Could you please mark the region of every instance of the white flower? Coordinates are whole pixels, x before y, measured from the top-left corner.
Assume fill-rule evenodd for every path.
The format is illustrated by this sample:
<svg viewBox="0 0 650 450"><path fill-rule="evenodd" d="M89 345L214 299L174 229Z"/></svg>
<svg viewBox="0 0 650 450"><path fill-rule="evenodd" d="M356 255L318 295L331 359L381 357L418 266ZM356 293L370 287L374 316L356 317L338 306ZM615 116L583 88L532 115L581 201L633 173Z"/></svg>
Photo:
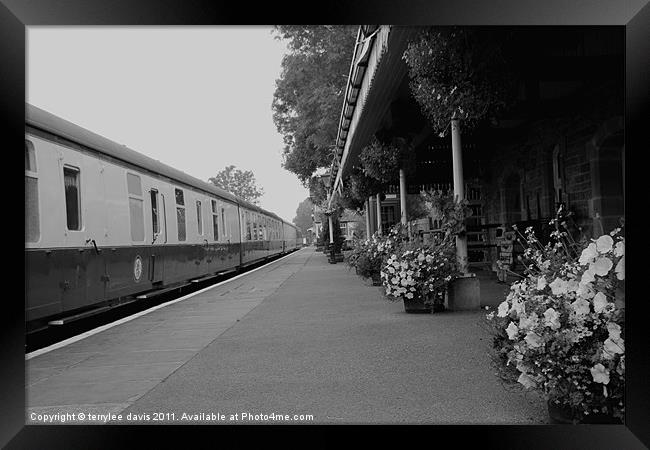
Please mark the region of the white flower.
<svg viewBox="0 0 650 450"><path fill-rule="evenodd" d="M554 330L560 329L559 313L552 308L548 308L544 313L545 320L544 324Z"/></svg>
<svg viewBox="0 0 650 450"><path fill-rule="evenodd" d="M561 279L558 277L551 283L549 285L552 291L553 295L562 295L567 293L568 284L566 280Z"/></svg>
<svg viewBox="0 0 650 450"><path fill-rule="evenodd" d="M413 294L409 292L410 293L406 293L405 296L406 298L411 299L413 298Z"/></svg>
<svg viewBox="0 0 650 450"><path fill-rule="evenodd" d="M510 309L509 305L507 300L505 300L498 306L497 315L499 317L506 317Z"/></svg>
<svg viewBox="0 0 650 450"><path fill-rule="evenodd" d="M591 299L594 295L595 293L590 283L591 282L585 282L581 281L579 284L578 290L576 292L577 296L583 298L587 299ZM593 282L593 277L592 280Z"/></svg>
<svg viewBox="0 0 650 450"><path fill-rule="evenodd" d="M543 345L543 341L541 337L537 334L536 333L531 331L527 333L526 337L524 339L528 344L530 347L535 348L539 347L539 346Z"/></svg>
<svg viewBox="0 0 650 450"><path fill-rule="evenodd" d="M609 336L609 338L614 339L620 339L621 328L617 323L613 322L608 322L607 324L607 328Z"/></svg>
<svg viewBox="0 0 650 450"><path fill-rule="evenodd" d="M395 269L393 267L389 266L388 267L388 272L392 274L394 274L395 273Z"/></svg>
<svg viewBox="0 0 650 450"><path fill-rule="evenodd" d="M597 252L597 247L595 243L591 243L588 247L583 250L579 259L579 263L582 265L593 262L598 253Z"/></svg>
<svg viewBox="0 0 650 450"><path fill-rule="evenodd" d="M526 317L524 316L520 317L519 325L519 329L522 330L529 330L535 327L538 323L539 322L537 314L533 313L530 316Z"/></svg>
<svg viewBox="0 0 650 450"><path fill-rule="evenodd" d="M609 372L602 364L598 363L590 369L591 374L593 378L594 382L601 383L605 385L609 383Z"/></svg>
<svg viewBox="0 0 650 450"><path fill-rule="evenodd" d="M612 245L613 247L614 242L611 236L607 235L602 235L604 236L601 236L597 239L596 244L597 250L601 253L606 253L612 250Z"/></svg>
<svg viewBox="0 0 650 450"><path fill-rule="evenodd" d="M521 373L517 381L527 388L532 388L536 387L536 383L535 382L530 376L525 373Z"/></svg>
<svg viewBox="0 0 650 450"><path fill-rule="evenodd" d="M590 264L589 269L595 275L606 276L613 265L612 261L606 257L599 257L594 263Z"/></svg>
<svg viewBox="0 0 650 450"><path fill-rule="evenodd" d="M610 337L605 340L603 347L603 356L607 359L611 359L617 354L624 354L624 341L620 338L614 339Z"/></svg>
<svg viewBox="0 0 650 450"><path fill-rule="evenodd" d="M616 257L620 257L624 255L625 251L625 245L624 241L618 241L615 247L614 253Z"/></svg>
<svg viewBox="0 0 650 450"><path fill-rule="evenodd" d="M601 292L598 292L593 298L594 309L596 313L602 313L608 303L606 296Z"/></svg>
<svg viewBox="0 0 650 450"><path fill-rule="evenodd" d="M425 259L425 257L423 253L420 253L418 256L417 260L420 262L424 261Z"/></svg>
<svg viewBox="0 0 650 450"><path fill-rule="evenodd" d="M430 255L427 255L425 258L425 259L427 263L431 263L432 262L434 258Z"/></svg>
<svg viewBox="0 0 650 450"><path fill-rule="evenodd" d="M578 281L574 279L572 279L568 281L567 286L567 291L570 292L577 292L579 288L580 285Z"/></svg>
<svg viewBox="0 0 650 450"><path fill-rule="evenodd" d="M506 329L506 331L510 340L514 340L516 335L518 332L518 327L513 323L515 322L510 322L509 326Z"/></svg>
<svg viewBox="0 0 650 450"><path fill-rule="evenodd" d="M615 269L616 276L618 280L622 280L621 281L625 279L625 256L623 256L619 261Z"/></svg>
<svg viewBox="0 0 650 450"><path fill-rule="evenodd" d="M583 299L579 298L572 303L571 302L571 307L572 307L576 314L576 315L581 316L588 314L590 310L589 306L589 302Z"/></svg>
<svg viewBox="0 0 650 450"><path fill-rule="evenodd" d="M540 276L537 281L537 290L542 290L546 287L547 283L547 282L544 276Z"/></svg>

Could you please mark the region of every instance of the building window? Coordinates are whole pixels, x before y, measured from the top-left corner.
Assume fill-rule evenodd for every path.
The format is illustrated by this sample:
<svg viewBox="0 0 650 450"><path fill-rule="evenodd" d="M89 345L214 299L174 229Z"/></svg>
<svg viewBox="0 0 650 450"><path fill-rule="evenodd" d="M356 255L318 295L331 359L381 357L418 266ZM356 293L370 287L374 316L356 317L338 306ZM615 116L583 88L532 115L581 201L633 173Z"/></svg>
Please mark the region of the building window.
<svg viewBox="0 0 650 450"><path fill-rule="evenodd" d="M197 221L197 227L198 233L199 235L203 235L202 217L201 206L201 201L196 201Z"/></svg>
<svg viewBox="0 0 650 450"><path fill-rule="evenodd" d="M141 181L140 176L131 173L127 173L127 185L129 201L131 236L132 240L139 242L144 241L144 214Z"/></svg>
<svg viewBox="0 0 650 450"><path fill-rule="evenodd" d="M38 193L38 178L36 164L34 147L31 141L25 140L25 242L38 242L40 238L40 223Z"/></svg>
<svg viewBox="0 0 650 450"><path fill-rule="evenodd" d="M77 231L81 229L80 175L80 169L66 166L63 168L64 176L66 211L67 229L70 230Z"/></svg>
<svg viewBox="0 0 650 450"><path fill-rule="evenodd" d="M382 229L386 231L396 223L395 206L391 205L389 206L381 206L381 217Z"/></svg>
<svg viewBox="0 0 650 450"><path fill-rule="evenodd" d="M555 209L557 210L560 204L565 201L564 176L564 153L562 148L560 145L556 145L553 152L553 180L555 199L556 204Z"/></svg>
<svg viewBox="0 0 650 450"><path fill-rule="evenodd" d="M177 217L178 239L180 241L186 241L186 223L184 203L184 192L180 189L176 188L175 193Z"/></svg>

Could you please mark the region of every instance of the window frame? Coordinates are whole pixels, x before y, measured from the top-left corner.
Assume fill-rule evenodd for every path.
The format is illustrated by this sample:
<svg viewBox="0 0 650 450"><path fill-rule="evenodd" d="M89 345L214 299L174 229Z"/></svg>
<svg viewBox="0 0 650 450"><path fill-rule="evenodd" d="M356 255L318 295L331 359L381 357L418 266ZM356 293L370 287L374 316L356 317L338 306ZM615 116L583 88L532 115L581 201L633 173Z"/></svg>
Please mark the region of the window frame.
<svg viewBox="0 0 650 450"><path fill-rule="evenodd" d="M145 210L144 191L142 185L142 176L137 173L131 172L127 170L125 175L127 186L127 197L129 205L129 211L130 237L132 242L142 243L146 241L146 230L144 217L145 215ZM133 218L131 215L131 209L130 207L132 199L139 201L141 205L142 217L142 240L137 240L133 238L133 230L134 232L133 223ZM140 190L140 194L130 192L129 187L129 175L133 176L138 178Z"/></svg>
<svg viewBox="0 0 650 450"><path fill-rule="evenodd" d="M196 200L195 203L196 207L197 219L197 231L199 236L203 236L204 235L203 231L202 212L202 201L200 200Z"/></svg>
<svg viewBox="0 0 650 450"><path fill-rule="evenodd" d="M27 159L29 161L33 160L35 166L25 169L25 177L36 180L35 189L36 187L36 211L38 230L37 239L28 241L26 235L25 243L30 244L35 244L40 242L42 234L41 231L41 205L39 191L39 184L38 165L36 159L36 153L34 144L30 139L25 139L25 144ZM25 207L25 212L27 212L27 203ZM31 154L34 158L29 158ZM27 232L28 227L25 227Z"/></svg>
<svg viewBox="0 0 650 450"><path fill-rule="evenodd" d="M175 200L176 212L177 236L178 242L187 242L187 217L185 204L184 199L185 195L183 189L181 188L174 187ZM184 237L185 238L181 239L181 230L179 218L179 211L182 210L184 219L183 224L183 231ZM181 193L181 197L182 203L179 204L178 201L179 196L178 195L179 191Z"/></svg>
<svg viewBox="0 0 650 450"><path fill-rule="evenodd" d="M84 224L82 211L81 178L81 168L68 164L64 164L62 168L63 180L63 189L65 209L65 226L66 231L71 232L82 232L84 229ZM65 177L66 169L77 173L77 200L78 210L77 212L79 229L70 229L68 226L68 207L66 190L65 185Z"/></svg>
<svg viewBox="0 0 650 450"><path fill-rule="evenodd" d="M152 234L153 233L152 239L161 233L160 218L160 203L159 198L160 192L154 188L149 189L149 198L151 205ZM154 208L153 200L155 199L156 204L156 208Z"/></svg>

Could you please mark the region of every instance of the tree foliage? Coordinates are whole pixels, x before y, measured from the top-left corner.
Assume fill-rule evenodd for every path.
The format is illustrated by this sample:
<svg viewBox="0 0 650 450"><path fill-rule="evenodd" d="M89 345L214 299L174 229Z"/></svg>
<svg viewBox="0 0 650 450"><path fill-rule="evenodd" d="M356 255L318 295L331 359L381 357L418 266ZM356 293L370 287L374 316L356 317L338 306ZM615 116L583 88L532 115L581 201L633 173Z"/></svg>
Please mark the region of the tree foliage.
<svg viewBox="0 0 650 450"><path fill-rule="evenodd" d="M275 27L276 38L287 40L289 52L283 57L281 75L276 84L272 105L274 123L284 139L283 160L283 167L296 174L305 185L309 183L309 179L318 168L328 167L331 163L352 55L355 46L356 26L291 26L283 25Z"/></svg>
<svg viewBox="0 0 650 450"><path fill-rule="evenodd" d="M317 176L309 178L308 183L309 190L310 194L310 199L314 205L317 205L322 208L324 207L327 200L327 188L322 178Z"/></svg>
<svg viewBox="0 0 650 450"><path fill-rule="evenodd" d="M264 193L262 188L257 186L253 171L244 171L236 169L234 165L230 165L221 170L215 177L209 178L209 182L220 188L225 190L251 203L255 204L259 204L259 199Z"/></svg>
<svg viewBox="0 0 650 450"><path fill-rule="evenodd" d="M313 226L313 204L310 199L311 198L307 198L298 205L296 212L296 216L293 220L294 225L299 228L303 236L307 236L307 230Z"/></svg>
<svg viewBox="0 0 650 450"><path fill-rule="evenodd" d="M410 43L403 56L408 66L411 91L436 132L443 136L447 133L451 118L462 119L464 129L475 127L481 119L494 117L514 100L514 78L508 68L508 64L501 49L505 40L503 33L499 31L476 28L444 27L432 27L424 30L417 39Z"/></svg>

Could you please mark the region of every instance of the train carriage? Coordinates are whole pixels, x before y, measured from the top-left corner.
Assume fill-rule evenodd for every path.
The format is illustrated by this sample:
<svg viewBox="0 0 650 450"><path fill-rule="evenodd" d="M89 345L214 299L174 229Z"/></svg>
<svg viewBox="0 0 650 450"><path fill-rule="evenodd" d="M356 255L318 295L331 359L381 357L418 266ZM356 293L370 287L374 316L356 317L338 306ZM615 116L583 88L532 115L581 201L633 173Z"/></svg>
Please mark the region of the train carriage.
<svg viewBox="0 0 650 450"><path fill-rule="evenodd" d="M48 323L62 323L89 310L96 311L136 297L239 268L278 254L296 249L298 230L274 214L244 201L227 192L66 121L31 105L27 105L25 152L25 207L26 321L35 327Z"/></svg>

